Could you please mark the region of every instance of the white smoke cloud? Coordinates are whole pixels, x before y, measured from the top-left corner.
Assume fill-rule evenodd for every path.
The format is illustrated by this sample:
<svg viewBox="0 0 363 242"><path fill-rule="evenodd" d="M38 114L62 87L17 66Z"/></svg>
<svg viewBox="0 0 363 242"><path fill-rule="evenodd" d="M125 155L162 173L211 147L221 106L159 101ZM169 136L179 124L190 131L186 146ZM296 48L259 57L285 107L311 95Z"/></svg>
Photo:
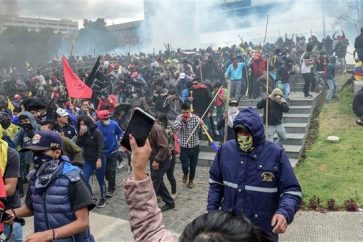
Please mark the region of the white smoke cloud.
<svg viewBox="0 0 363 242"><path fill-rule="evenodd" d="M210 1L186 0L145 0L145 24L140 33L143 48L148 50L155 49L164 49L164 43L170 43L173 48L187 48L213 46L221 46L235 44L240 42L238 35L243 36L244 41L263 42L267 15L269 16L269 22L266 41L273 42L280 36L283 38L286 32L291 39L292 34L309 37L312 33L321 39L323 36L323 14L325 18L325 25L326 35L331 35L335 32L344 30L351 39L355 37L356 31L342 22L337 22L335 19L345 11L349 16L349 9L347 1L328 0L287 0L251 1L252 5L262 6L261 9L268 9L267 5L271 5L271 10L263 13L259 12L245 16L233 16L230 11L225 11L223 3L232 1L222 1L214 0ZM217 14L211 11L210 6L217 3L220 4L220 9L216 10ZM202 31L208 29L216 29L213 31Z"/></svg>
<svg viewBox="0 0 363 242"><path fill-rule="evenodd" d="M17 14L21 16L38 17L45 18L66 19L81 20L85 18L93 20L97 18L114 19L143 19L143 0L68 0L0 0L0 7L3 9L11 7L13 11L7 13Z"/></svg>

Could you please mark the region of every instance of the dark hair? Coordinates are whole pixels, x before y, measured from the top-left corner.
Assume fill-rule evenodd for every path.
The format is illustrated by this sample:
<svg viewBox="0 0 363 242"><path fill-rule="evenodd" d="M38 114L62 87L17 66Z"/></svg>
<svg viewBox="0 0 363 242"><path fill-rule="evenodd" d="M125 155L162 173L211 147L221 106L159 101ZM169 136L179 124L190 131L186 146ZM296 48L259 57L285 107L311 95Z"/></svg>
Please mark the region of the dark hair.
<svg viewBox="0 0 363 242"><path fill-rule="evenodd" d="M219 89L222 85L222 83L218 82L216 82L213 87L215 88L213 89Z"/></svg>
<svg viewBox="0 0 363 242"><path fill-rule="evenodd" d="M187 81L186 84L186 88L190 89L192 87L193 83L191 81Z"/></svg>
<svg viewBox="0 0 363 242"><path fill-rule="evenodd" d="M175 88L170 88L169 90L169 94L172 95L176 94L177 93Z"/></svg>
<svg viewBox="0 0 363 242"><path fill-rule="evenodd" d="M158 115L157 113L156 119L161 123L164 128L167 128L168 124L168 119L166 114L164 113L159 113Z"/></svg>
<svg viewBox="0 0 363 242"><path fill-rule="evenodd" d="M82 115L77 118L77 129L79 132L80 126L80 122L83 121L90 131L91 131L95 130L97 126L96 125L92 119L88 116L86 115Z"/></svg>
<svg viewBox="0 0 363 242"><path fill-rule="evenodd" d="M22 112L22 111L21 107L15 107L13 111L13 113L18 113Z"/></svg>
<svg viewBox="0 0 363 242"><path fill-rule="evenodd" d="M52 120L45 120L39 123L41 124L39 125L43 126L47 125L49 129L49 130L54 131L55 129L55 122Z"/></svg>
<svg viewBox="0 0 363 242"><path fill-rule="evenodd" d="M184 110L190 110L190 104L188 102L184 102L181 106L181 109Z"/></svg>
<svg viewBox="0 0 363 242"><path fill-rule="evenodd" d="M272 240L265 234L259 229L250 224L244 217L238 218L227 212L223 211L214 211L212 212L206 213L198 217L186 226L182 234L179 239L180 242L252 242L271 242Z"/></svg>

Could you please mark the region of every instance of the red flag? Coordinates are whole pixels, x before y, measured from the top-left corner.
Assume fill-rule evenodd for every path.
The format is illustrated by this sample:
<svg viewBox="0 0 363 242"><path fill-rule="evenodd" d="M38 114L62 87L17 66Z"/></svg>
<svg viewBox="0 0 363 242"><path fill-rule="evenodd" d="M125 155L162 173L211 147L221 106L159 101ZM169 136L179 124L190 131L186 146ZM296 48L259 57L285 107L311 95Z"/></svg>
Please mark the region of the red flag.
<svg viewBox="0 0 363 242"><path fill-rule="evenodd" d="M64 77L68 93L68 96L72 98L91 98L92 96L92 89L85 84L73 71L70 66L66 58L63 56L62 60L63 66Z"/></svg>

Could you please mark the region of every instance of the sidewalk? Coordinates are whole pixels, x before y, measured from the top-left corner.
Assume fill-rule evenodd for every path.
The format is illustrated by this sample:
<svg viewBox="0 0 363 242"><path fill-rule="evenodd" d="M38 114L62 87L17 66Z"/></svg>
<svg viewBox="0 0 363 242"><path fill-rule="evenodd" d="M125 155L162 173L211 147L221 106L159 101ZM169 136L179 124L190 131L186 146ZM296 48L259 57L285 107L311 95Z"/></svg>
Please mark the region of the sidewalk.
<svg viewBox="0 0 363 242"><path fill-rule="evenodd" d="M280 237L280 242L363 242L363 212L357 212L353 213L349 212L332 212L325 214L317 212L301 212L296 215L294 223L289 227L286 233ZM96 214L92 212L90 218L91 230L97 242L129 242L134 240L130 231L128 220L119 219L108 216ZM33 226L32 219L27 219L27 224L25 228L25 234L31 234ZM171 231L176 238L180 235Z"/></svg>
<svg viewBox="0 0 363 242"><path fill-rule="evenodd" d="M298 212L293 223L289 227L286 233L280 238L280 242L363 242L363 212L330 212L325 214L317 212ZM177 182L177 189L176 208L163 213L163 217L166 228L174 234L177 239L187 224L200 215L206 212L209 171L209 167L197 167L197 171L194 188L190 189L181 183L182 173L180 163L175 166L175 175ZM100 209L95 208L90 214L90 221L91 231L97 242L131 242L133 240L128 221L129 217L128 208L121 190L121 180L127 176L127 171L118 169L116 193L108 202L104 208ZM33 219L31 218L26 221L25 234L27 235L33 232ZM97 182L95 178L91 178L91 185L96 196L99 197L99 190ZM166 179L164 179L168 188L170 187Z"/></svg>

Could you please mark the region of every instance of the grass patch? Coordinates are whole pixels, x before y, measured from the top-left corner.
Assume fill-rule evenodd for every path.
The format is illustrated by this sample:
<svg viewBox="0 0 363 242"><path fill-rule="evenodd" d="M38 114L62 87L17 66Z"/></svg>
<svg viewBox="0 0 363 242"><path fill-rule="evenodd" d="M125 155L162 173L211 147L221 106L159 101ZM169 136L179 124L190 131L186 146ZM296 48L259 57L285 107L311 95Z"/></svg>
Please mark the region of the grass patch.
<svg viewBox="0 0 363 242"><path fill-rule="evenodd" d="M319 134L317 140L306 153L307 158L298 164L295 171L303 190L303 199L305 204L308 205L310 200L315 196L320 198L320 205L324 208L328 208L328 200L334 199L338 207L343 207L345 201L351 198L355 200L361 207L363 203L363 181L362 177L363 165L363 151L362 147L363 127L355 124L356 117L352 110L352 104L353 94L351 88L346 88L340 91L338 101L327 104L323 107L319 117ZM335 144L325 140L329 135L335 135L340 137L340 142Z"/></svg>

